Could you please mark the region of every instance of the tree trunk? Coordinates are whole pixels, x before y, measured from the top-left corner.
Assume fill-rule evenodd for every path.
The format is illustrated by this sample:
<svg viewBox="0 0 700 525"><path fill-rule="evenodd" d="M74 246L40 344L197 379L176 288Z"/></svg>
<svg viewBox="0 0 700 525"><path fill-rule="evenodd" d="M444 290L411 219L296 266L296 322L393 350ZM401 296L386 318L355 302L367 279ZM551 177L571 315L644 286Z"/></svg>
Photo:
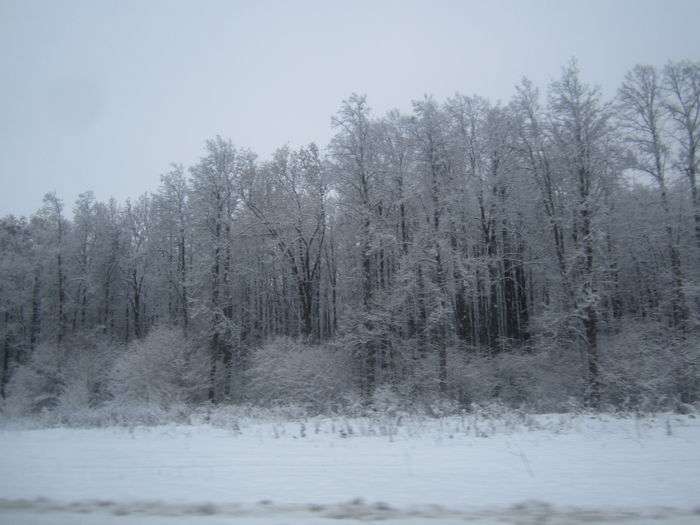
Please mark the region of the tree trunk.
<svg viewBox="0 0 700 525"><path fill-rule="evenodd" d="M6 396L5 388L9 380L10 362L10 329L9 325L10 321L10 316L9 311L5 311L4 316L4 329L3 348L2 369L0 377L0 398L4 399Z"/></svg>
<svg viewBox="0 0 700 525"><path fill-rule="evenodd" d="M41 326L40 314L41 310L41 298L40 271L38 267L35 266L32 290L31 309L30 332L29 342L30 350L33 353L37 343L40 332Z"/></svg>
<svg viewBox="0 0 700 525"><path fill-rule="evenodd" d="M208 400L211 402L216 402L216 370L221 348L220 335L219 333L221 321L220 293L221 265L221 250L222 206L220 202L217 205L217 215L215 227L214 248L212 270L212 296L211 300L212 316L212 324L211 328L212 332L210 347L210 370L209 375L210 383L208 393Z"/></svg>
<svg viewBox="0 0 700 525"><path fill-rule="evenodd" d="M59 245L59 250L57 256L57 271L58 293L58 333L57 337L59 346L62 342L65 335L65 296L64 283L63 264L60 243Z"/></svg>

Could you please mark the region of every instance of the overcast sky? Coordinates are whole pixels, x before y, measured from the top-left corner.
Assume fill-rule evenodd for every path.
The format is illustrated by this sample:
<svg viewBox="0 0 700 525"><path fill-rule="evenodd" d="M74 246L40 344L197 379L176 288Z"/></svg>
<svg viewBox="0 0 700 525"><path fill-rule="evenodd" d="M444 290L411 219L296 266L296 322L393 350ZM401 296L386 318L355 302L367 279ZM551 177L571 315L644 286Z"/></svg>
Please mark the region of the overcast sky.
<svg viewBox="0 0 700 525"><path fill-rule="evenodd" d="M45 192L55 190L70 206L79 192L92 189L99 199L132 197L154 189L170 162L192 163L199 157L205 139L220 134L264 157L281 144L328 143L331 117L341 100L353 92L366 93L374 113L381 114L393 107L408 109L412 100L428 92L441 99L458 91L507 101L523 74L544 87L570 57L577 56L587 81L601 86L605 94L612 95L626 70L638 62L662 64L671 58L700 59L700 0L536 1L307 1L66 1L0 0L0 215L35 212Z"/></svg>

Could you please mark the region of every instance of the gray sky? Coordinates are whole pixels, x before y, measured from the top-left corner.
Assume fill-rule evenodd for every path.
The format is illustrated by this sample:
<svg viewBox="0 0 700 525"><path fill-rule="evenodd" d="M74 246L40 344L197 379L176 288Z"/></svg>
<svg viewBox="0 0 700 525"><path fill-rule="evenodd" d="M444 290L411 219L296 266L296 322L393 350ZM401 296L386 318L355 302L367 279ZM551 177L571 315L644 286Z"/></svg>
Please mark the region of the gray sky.
<svg viewBox="0 0 700 525"><path fill-rule="evenodd" d="M523 74L541 86L557 76L564 62L576 55L588 81L601 86L606 95L612 95L626 70L638 62L662 64L669 59L700 58L700 0L454 1L206 1L0 1L0 214L29 214L41 205L42 194L55 189L70 208L78 193L92 189L99 199L132 197L157 187L160 175L173 162L190 164L200 156L204 140L219 133L265 157L278 145L316 142L323 147L330 136L330 118L343 98L353 92L366 93L376 114L394 107L409 109L411 100L430 92L440 99L458 91L507 101Z"/></svg>

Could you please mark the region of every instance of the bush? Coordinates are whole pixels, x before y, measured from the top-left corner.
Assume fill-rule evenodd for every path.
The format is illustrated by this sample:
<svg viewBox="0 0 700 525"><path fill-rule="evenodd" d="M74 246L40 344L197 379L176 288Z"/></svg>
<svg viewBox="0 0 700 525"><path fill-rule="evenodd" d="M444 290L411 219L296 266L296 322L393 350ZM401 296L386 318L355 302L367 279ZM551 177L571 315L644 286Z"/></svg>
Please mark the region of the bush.
<svg viewBox="0 0 700 525"><path fill-rule="evenodd" d="M466 408L476 404L502 403L511 407L524 407L534 411L558 411L567 409L571 398L580 396L583 388L581 380L581 363L553 347L537 351L515 350L494 354L474 350L452 349L448 354L448 394Z"/></svg>
<svg viewBox="0 0 700 525"><path fill-rule="evenodd" d="M111 377L110 390L116 403L129 404L153 404L166 407L184 403L202 401L208 388L208 356L205 350L190 344L179 329L166 327L159 327L154 329L143 339L131 342L125 353L116 360Z"/></svg>
<svg viewBox="0 0 700 525"><path fill-rule="evenodd" d="M697 398L700 387L700 340L696 334L682 334L669 329L661 323L647 322L626 325L621 331L605 341L604 350L601 354L601 367L604 401L616 407L643 411L676 408L681 404L693 402Z"/></svg>
<svg viewBox="0 0 700 525"><path fill-rule="evenodd" d="M497 405L523 409L528 412L568 412L580 410L586 386L586 355L543 339L532 343L532 347L495 353L455 347L448 350L447 393L439 389L437 352L429 352L417 360L414 346L396 347L378 355L376 384L371 399L361 396L363 355L342 344L309 345L290 338L278 338L250 351L248 365L235 370L240 379L241 408L302 415L339 413L358 416L414 414L437 416ZM37 346L27 363L14 369L0 410L8 417L40 414L43 421L74 424L149 423L168 420L185 421L199 409L205 410L207 421L213 408L206 404L209 381L209 348L187 340L178 328L160 327L127 345L112 342L101 334L87 333L74 335L59 346L45 342ZM670 410L692 411L700 391L700 339L691 329L684 333L657 322L628 322L620 331L601 335L599 343L603 409L646 411Z"/></svg>
<svg viewBox="0 0 700 525"><path fill-rule="evenodd" d="M26 364L16 369L8 386L8 397L4 406L8 413L19 414L36 413L53 409L71 410L96 406L109 398L107 385L112 364L120 346L113 343L104 337L93 333L79 333L68 339L60 346L46 342L37 346Z"/></svg>
<svg viewBox="0 0 700 525"><path fill-rule="evenodd" d="M353 391L353 365L349 355L340 349L329 345L309 346L289 338L278 338L253 351L251 358L251 365L247 374L249 381L248 393L252 402L266 406L293 404L303 405L316 410L333 410L342 405L344 396Z"/></svg>

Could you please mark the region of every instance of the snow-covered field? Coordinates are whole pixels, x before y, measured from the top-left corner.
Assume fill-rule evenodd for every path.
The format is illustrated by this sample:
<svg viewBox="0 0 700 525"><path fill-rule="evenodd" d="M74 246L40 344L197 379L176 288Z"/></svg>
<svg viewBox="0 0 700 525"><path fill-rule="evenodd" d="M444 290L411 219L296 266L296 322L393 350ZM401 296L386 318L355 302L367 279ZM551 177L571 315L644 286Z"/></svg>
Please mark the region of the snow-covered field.
<svg viewBox="0 0 700 525"><path fill-rule="evenodd" d="M308 523L362 522L403 523L546 523L700 523L700 421L690 416L665 415L652 418L617 418L610 416L547 416L489 419L469 415L439 419L384 418L370 419L312 419L284 422L240 420L233 424L79 429L60 428L0 430L0 524L86 523L131 524Z"/></svg>

